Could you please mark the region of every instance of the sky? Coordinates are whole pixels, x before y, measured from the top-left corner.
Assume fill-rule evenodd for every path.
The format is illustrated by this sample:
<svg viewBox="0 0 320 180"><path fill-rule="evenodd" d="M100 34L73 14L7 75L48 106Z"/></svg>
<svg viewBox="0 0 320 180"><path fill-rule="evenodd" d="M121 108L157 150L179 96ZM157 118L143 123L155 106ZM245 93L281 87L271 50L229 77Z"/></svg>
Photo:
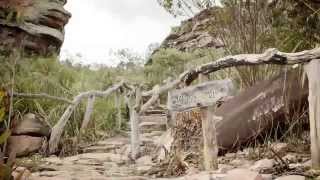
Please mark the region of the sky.
<svg viewBox="0 0 320 180"><path fill-rule="evenodd" d="M72 0L68 0L65 8L72 13L72 17L66 27L65 41L62 48L61 55L61 61L71 56L77 63L88 64L98 64L115 65L118 63L115 59L110 57L110 50L114 50L128 48L137 53L144 55L149 44L158 42L160 44L170 32L171 27L179 25L179 21L165 11L162 7L158 5L157 0ZM81 54L81 59L78 55Z"/></svg>

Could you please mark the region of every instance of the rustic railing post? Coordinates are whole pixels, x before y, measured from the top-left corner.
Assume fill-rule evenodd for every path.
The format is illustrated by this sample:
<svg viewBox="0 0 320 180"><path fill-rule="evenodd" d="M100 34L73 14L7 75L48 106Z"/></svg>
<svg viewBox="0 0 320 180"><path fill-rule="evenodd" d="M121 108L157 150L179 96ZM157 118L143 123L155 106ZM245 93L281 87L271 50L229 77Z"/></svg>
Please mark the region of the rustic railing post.
<svg viewBox="0 0 320 180"><path fill-rule="evenodd" d="M115 98L115 105L117 109L117 128L120 132L121 129L122 123L121 106L121 99L122 101L121 96L121 95L118 91L118 93L116 93Z"/></svg>
<svg viewBox="0 0 320 180"><path fill-rule="evenodd" d="M91 116L93 112L94 108L95 96L93 95L91 96L89 96L88 99L86 109L84 116L83 123L82 121L81 130L79 131L83 132L87 127L91 119Z"/></svg>
<svg viewBox="0 0 320 180"><path fill-rule="evenodd" d="M216 125L214 117L214 110L215 110L214 106L208 106L204 107L201 107L202 130L203 136L203 150L204 166L205 170L214 170L218 168L217 157L218 159L218 148L216 134ZM208 75L200 74L199 75L199 83L203 83L209 80L209 79Z"/></svg>
<svg viewBox="0 0 320 180"><path fill-rule="evenodd" d="M134 106L129 107L130 113L131 132L131 158L135 160L136 159L138 158L140 151L140 139L139 120L140 122L139 112L141 101L141 89L138 87L135 91L135 102Z"/></svg>
<svg viewBox="0 0 320 180"><path fill-rule="evenodd" d="M203 148L204 168L208 171L218 169L218 163L217 161L218 157L218 147L216 135L216 123L214 117L214 112L215 108L212 108L215 106L211 106L207 107L201 107L201 115L202 123L203 143Z"/></svg>
<svg viewBox="0 0 320 180"><path fill-rule="evenodd" d="M312 168L316 169L320 169L320 78L319 80L320 74L320 60L313 60L304 67L308 77L309 83L309 114L310 126L311 148Z"/></svg>

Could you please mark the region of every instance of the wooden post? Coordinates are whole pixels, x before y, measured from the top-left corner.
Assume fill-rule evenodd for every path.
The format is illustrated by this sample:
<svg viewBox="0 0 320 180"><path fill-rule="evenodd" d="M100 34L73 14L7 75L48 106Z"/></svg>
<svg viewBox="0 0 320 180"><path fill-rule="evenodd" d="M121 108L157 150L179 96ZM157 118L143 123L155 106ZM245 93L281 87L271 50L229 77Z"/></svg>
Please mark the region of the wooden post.
<svg viewBox="0 0 320 180"><path fill-rule="evenodd" d="M310 126L311 148L312 168L315 169L320 169L320 78L319 80L320 74L320 60L313 60L304 67L305 71L307 74L309 82L309 114Z"/></svg>
<svg viewBox="0 0 320 180"><path fill-rule="evenodd" d="M122 98L121 100L121 95L120 93L116 93L115 98L115 103L117 110L117 128L120 132L122 123L121 106L121 102Z"/></svg>
<svg viewBox="0 0 320 180"><path fill-rule="evenodd" d="M85 113L81 128L80 132L81 130L81 132L85 130L87 127L91 119L91 116L93 112L94 104L95 100L95 96L91 95L93 96L89 96L88 99L88 100Z"/></svg>
<svg viewBox="0 0 320 180"><path fill-rule="evenodd" d="M208 171L218 169L218 161L217 163L218 155L218 147L216 135L216 123L214 117L214 110L213 106L209 107L201 107L202 128L203 138L203 148L204 168Z"/></svg>
<svg viewBox="0 0 320 180"><path fill-rule="evenodd" d="M137 88L136 91L135 101L135 105L132 107L131 105L130 112L131 131L131 158L135 160L136 159L138 158L140 151L140 137L139 132L140 134L139 125L139 120L140 122L139 114L139 110L141 102L141 92L140 88Z"/></svg>
<svg viewBox="0 0 320 180"><path fill-rule="evenodd" d="M218 169L218 165L217 161L218 157L218 147L217 143L215 121L214 116L214 112L215 108L212 108L215 106L210 106L208 107L201 107L202 128L203 138L203 148L204 168L208 171ZM209 80L209 76L200 73L199 78L199 82L201 83L205 82Z"/></svg>

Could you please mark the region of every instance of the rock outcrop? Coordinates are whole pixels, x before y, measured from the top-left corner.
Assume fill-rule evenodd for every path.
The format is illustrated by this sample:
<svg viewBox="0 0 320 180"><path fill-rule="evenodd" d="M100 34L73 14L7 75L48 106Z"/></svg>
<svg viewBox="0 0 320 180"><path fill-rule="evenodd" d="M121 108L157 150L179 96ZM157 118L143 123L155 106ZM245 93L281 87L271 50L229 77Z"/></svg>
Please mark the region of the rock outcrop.
<svg viewBox="0 0 320 180"><path fill-rule="evenodd" d="M285 115L286 113L291 112L295 109L301 109L301 107L307 104L308 88L307 83L302 87L298 73L290 71L286 74L282 74L277 77L270 80L262 81L240 93L230 100L224 103L216 110L215 115L222 118L217 123L217 136L219 147L222 149L231 149L239 146L256 139L263 133L268 132L278 124L283 124Z"/></svg>
<svg viewBox="0 0 320 180"><path fill-rule="evenodd" d="M12 132L15 135L33 135L38 136L49 137L51 132L51 127L50 129L49 125L42 121L38 118L36 118L35 114L29 113L25 115L24 116L20 122L16 122L14 125Z"/></svg>
<svg viewBox="0 0 320 180"><path fill-rule="evenodd" d="M64 27L72 15L63 8L67 0L2 0L0 3L0 50L5 51L14 48L22 48L27 54L48 55L59 52L64 40Z"/></svg>
<svg viewBox="0 0 320 180"><path fill-rule="evenodd" d="M40 149L45 148L46 139L50 136L51 129L49 125L39 119L35 114L29 113L23 116L20 120L16 119L12 122L12 135L8 140L8 149L7 154L15 153L18 157L25 156L38 152Z"/></svg>
<svg viewBox="0 0 320 180"><path fill-rule="evenodd" d="M182 22L181 26L174 28L169 36L162 43L161 47L166 48L175 48L183 51L186 50L198 48L219 48L224 46L223 42L219 38L217 34L210 30L210 26L215 23L214 13L216 12L214 8L210 8L201 12L192 18Z"/></svg>
<svg viewBox="0 0 320 180"><path fill-rule="evenodd" d="M25 136L11 136L8 140L8 152L12 153L13 151L18 157L25 156L26 156L36 152L42 147L43 143L43 138L39 137Z"/></svg>

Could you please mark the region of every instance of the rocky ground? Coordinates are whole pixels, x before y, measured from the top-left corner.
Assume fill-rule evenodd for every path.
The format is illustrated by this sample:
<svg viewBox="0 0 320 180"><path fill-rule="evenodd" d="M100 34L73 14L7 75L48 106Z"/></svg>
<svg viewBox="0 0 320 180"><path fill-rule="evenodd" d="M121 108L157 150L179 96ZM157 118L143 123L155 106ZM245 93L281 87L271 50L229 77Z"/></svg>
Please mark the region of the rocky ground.
<svg viewBox="0 0 320 180"><path fill-rule="evenodd" d="M36 160L33 158L25 160L25 164L31 164L35 161L39 162L34 169L17 167L16 174L23 173L26 179L43 180L112 180L138 180L155 179L164 180L168 179L177 180L270 180L274 179L281 180L293 180L316 179L318 172L309 170L311 163L309 155L302 152L298 152L297 148L287 143L272 143L266 148L247 148L241 151L234 153L229 153L219 157L219 166L218 170L210 172L205 172L191 167L186 171L186 175L182 177L170 177L172 178L157 177L148 173L156 167L159 160L158 145L170 140L166 137L166 117L162 114L153 114L148 116L143 117L140 125L142 134L141 137L142 142L141 145L142 152L141 157L134 162L129 158L130 148L130 140L128 134L120 135L100 141L93 145L84 147L81 154L63 158L52 156Z"/></svg>

